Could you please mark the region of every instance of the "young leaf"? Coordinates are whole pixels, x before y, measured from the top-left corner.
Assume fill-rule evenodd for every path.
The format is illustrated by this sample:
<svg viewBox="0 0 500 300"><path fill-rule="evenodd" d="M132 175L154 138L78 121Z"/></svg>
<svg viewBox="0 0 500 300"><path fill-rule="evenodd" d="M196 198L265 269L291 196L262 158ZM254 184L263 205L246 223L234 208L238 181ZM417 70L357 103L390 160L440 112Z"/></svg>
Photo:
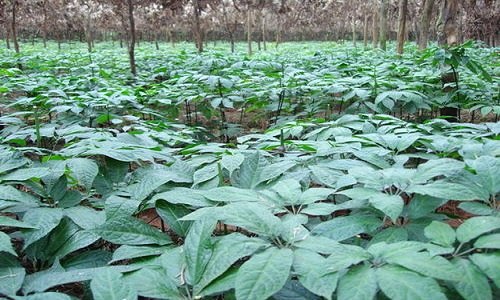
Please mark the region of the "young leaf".
<svg viewBox="0 0 500 300"><path fill-rule="evenodd" d="M212 256L214 249L213 241L210 239L216 225L216 221L211 218L203 218L193 223L185 240L184 246L183 247L186 259L187 267L187 282L193 285L200 281L207 265Z"/></svg>

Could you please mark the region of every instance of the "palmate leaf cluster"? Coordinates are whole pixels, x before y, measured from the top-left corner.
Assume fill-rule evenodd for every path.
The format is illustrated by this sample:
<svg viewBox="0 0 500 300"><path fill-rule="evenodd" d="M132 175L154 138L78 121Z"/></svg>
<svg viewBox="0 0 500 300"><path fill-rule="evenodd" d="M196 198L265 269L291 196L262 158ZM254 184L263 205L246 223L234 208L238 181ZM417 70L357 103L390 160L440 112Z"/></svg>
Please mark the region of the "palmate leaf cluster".
<svg viewBox="0 0 500 300"><path fill-rule="evenodd" d="M303 55L303 61L286 54L279 59L264 53L261 60L211 54L210 60L182 50L166 59L144 50L143 71L150 67L151 74L130 82L125 74L126 61L106 60L105 55L115 53L109 48L93 54L104 58L88 65L88 57L59 53L59 75L50 67L51 61L32 55L24 63L33 74L25 77L26 70L15 70L16 57L2 67L6 99L20 90L24 94L6 104L6 112L0 118L0 230L0 294L15 299L69 299L74 293L63 288L76 283L85 291L84 297L98 299L136 299L142 297L165 299L257 299L493 299L498 297L500 282L500 222L498 196L500 189L500 124L491 122L479 124L453 123L438 119L415 124L387 114L344 114L328 120L304 118L316 103L365 99L387 113L392 101L396 107L422 100L433 108L429 94L433 79L431 63L420 71L428 90L414 89L393 91L389 73L418 67L411 59L387 68L387 77L377 75L376 92L359 67L374 73L362 51L345 47L333 54ZM231 143L216 143L206 128L183 125L165 116L176 115L186 100L196 102L199 110L213 115L224 109L247 107L257 114L275 113L272 107L285 85L290 112L304 99L295 118L287 117L268 130L241 135ZM333 64L343 50L347 65ZM339 76L351 73L344 84ZM143 219L152 213L157 219Z"/></svg>

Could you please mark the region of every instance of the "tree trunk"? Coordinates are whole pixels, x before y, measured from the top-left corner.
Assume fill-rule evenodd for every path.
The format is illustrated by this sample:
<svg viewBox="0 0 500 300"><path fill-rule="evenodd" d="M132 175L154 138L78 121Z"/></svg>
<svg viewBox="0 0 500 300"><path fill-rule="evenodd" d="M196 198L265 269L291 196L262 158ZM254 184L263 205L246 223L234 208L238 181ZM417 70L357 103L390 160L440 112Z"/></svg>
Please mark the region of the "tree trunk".
<svg viewBox="0 0 500 300"><path fill-rule="evenodd" d="M378 46L379 36L379 23L378 25L379 17L377 12L375 8L375 12L373 13L372 20L372 47L375 48Z"/></svg>
<svg viewBox="0 0 500 300"><path fill-rule="evenodd" d="M454 45L458 43L458 16L459 18L458 10L459 6L457 0L443 0L440 12L440 15L438 23L438 41L439 45Z"/></svg>
<svg viewBox="0 0 500 300"><path fill-rule="evenodd" d="M423 9L420 21L420 26L419 45L419 49L422 50L426 49L428 44L429 35L430 23L434 6L434 4L435 0L424 0L423 7Z"/></svg>
<svg viewBox="0 0 500 300"><path fill-rule="evenodd" d="M457 0L443 0L438 23L438 43L443 46L443 45L452 46L458 44L458 31L459 5ZM450 93L454 93L458 88L458 73L454 68L449 69L447 65L442 67L446 69L441 75L441 80L443 87L443 91ZM454 107L445 107L440 109L440 115L446 120L454 122L458 122L460 117L459 114L459 109ZM455 87L450 87L450 83L456 83Z"/></svg>
<svg viewBox="0 0 500 300"><path fill-rule="evenodd" d="M355 17L352 17L352 36L353 46L356 47L357 38L356 35L356 26L355 21L356 23Z"/></svg>
<svg viewBox="0 0 500 300"><path fill-rule="evenodd" d="M248 6L247 8L247 38L248 50L248 54L250 57L253 53L252 48L252 13L250 8Z"/></svg>
<svg viewBox="0 0 500 300"><path fill-rule="evenodd" d="M194 5L193 5L195 21L194 28L194 33L195 43L199 53L203 52L203 37L201 32L200 17L200 13L201 9L200 5L199 0L194 0Z"/></svg>
<svg viewBox="0 0 500 300"><path fill-rule="evenodd" d="M10 26L5 26L5 37L6 47L7 49L11 49L10 40Z"/></svg>
<svg viewBox="0 0 500 300"><path fill-rule="evenodd" d="M387 0L381 0L380 11L379 16L380 14L380 48L385 51L387 46L387 17L388 11Z"/></svg>
<svg viewBox="0 0 500 300"><path fill-rule="evenodd" d="M12 38L14 46L15 51L19 54L20 50L19 48L19 44L17 38L16 18L17 4L17 0L13 0L12 5L12 13L11 28Z"/></svg>
<svg viewBox="0 0 500 300"><path fill-rule="evenodd" d="M363 40L364 48L367 48L368 42L368 17L367 13L364 17L363 32Z"/></svg>
<svg viewBox="0 0 500 300"><path fill-rule="evenodd" d="M46 48L47 46L47 10L46 6L47 2L48 1L44 0L42 5L43 11L43 25L42 23L43 47Z"/></svg>
<svg viewBox="0 0 500 300"><path fill-rule="evenodd" d="M137 75L135 60L135 44L136 40L135 23L133 9L133 0L128 0L128 11L130 35L129 52L130 66L131 72L134 77Z"/></svg>
<svg viewBox="0 0 500 300"><path fill-rule="evenodd" d="M399 5L399 10L398 27L397 48L397 53L401 55L402 53L403 55L406 32L406 28L407 8L408 0L400 0Z"/></svg>
<svg viewBox="0 0 500 300"><path fill-rule="evenodd" d="M263 48L265 52L267 49L266 32L266 16L265 13L262 17L262 24L261 26L262 36Z"/></svg>

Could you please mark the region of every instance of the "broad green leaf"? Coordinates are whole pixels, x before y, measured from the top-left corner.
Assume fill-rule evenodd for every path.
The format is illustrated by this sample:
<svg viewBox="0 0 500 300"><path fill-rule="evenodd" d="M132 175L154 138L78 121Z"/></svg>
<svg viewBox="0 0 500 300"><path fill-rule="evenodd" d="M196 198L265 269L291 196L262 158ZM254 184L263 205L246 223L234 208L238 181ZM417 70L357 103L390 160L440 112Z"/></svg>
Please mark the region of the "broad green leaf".
<svg viewBox="0 0 500 300"><path fill-rule="evenodd" d="M203 289L205 287L228 270L235 262L244 257L252 255L255 251L269 245L265 242L257 238L250 238L238 233L234 233L232 234L221 237L215 244L212 255L199 282L195 285L194 290L196 294L200 293Z"/></svg>
<svg viewBox="0 0 500 300"><path fill-rule="evenodd" d="M50 174L51 170L49 168L39 167L33 167L35 168L22 169L18 169L5 175L0 177L0 181L24 181L28 180L32 178L41 178L45 176Z"/></svg>
<svg viewBox="0 0 500 300"><path fill-rule="evenodd" d="M459 281L461 277L460 272L447 260L440 256L436 256L432 257L428 254L424 252L413 253L401 253L398 255L392 255L389 257L385 257L386 262L399 265L419 273L426 276L449 281Z"/></svg>
<svg viewBox="0 0 500 300"><path fill-rule="evenodd" d="M368 247L367 251L376 258L381 258L385 260L390 261L392 257L404 256L412 253L416 253L424 249L425 249L426 244L414 241L404 241L400 242L392 243L381 242L372 244Z"/></svg>
<svg viewBox="0 0 500 300"><path fill-rule="evenodd" d="M0 293L7 295L15 295L22 285L25 277L26 271L17 260L17 259L10 255L6 255L5 253L1 253L0 266Z"/></svg>
<svg viewBox="0 0 500 300"><path fill-rule="evenodd" d="M94 278L95 275L109 268L121 272L130 272L136 270L141 267L135 266L106 266L108 267L91 268L70 270L66 271L63 269L52 271L51 270L34 273L26 276L22 289L25 294L33 292L42 292L56 286L76 282L88 281Z"/></svg>
<svg viewBox="0 0 500 300"><path fill-rule="evenodd" d="M52 300L71 300L72 298L66 294L54 292L47 292L45 293L37 293L25 296L14 296L13 299L16 300L45 300L49 299Z"/></svg>
<svg viewBox="0 0 500 300"><path fill-rule="evenodd" d="M93 298L96 300L130 300L137 299L137 294L128 283L123 280L123 276L120 272L110 269L103 269L96 273L93 277L91 281L90 285L92 292Z"/></svg>
<svg viewBox="0 0 500 300"><path fill-rule="evenodd" d="M447 300L446 296L441 291L440 287L434 279L420 275L416 273L397 266L386 265L377 269L376 272L378 285L385 295L391 299L398 300L415 299L428 300L426 299Z"/></svg>
<svg viewBox="0 0 500 300"><path fill-rule="evenodd" d="M68 208L64 209L64 214L80 227L84 229L93 229L100 225L104 224L106 217L104 211L98 211L89 207L81 206L77 206Z"/></svg>
<svg viewBox="0 0 500 300"><path fill-rule="evenodd" d="M207 200L201 192L197 190L186 188L175 188L169 191L157 194L153 197L153 201L164 200L170 203L175 204L184 204L196 207L203 207L212 206L211 202Z"/></svg>
<svg viewBox="0 0 500 300"><path fill-rule="evenodd" d="M366 300L373 299L377 291L377 282L374 269L367 265L361 265L350 269L343 277L341 277L338 283L337 295L337 299L342 300Z"/></svg>
<svg viewBox="0 0 500 300"><path fill-rule="evenodd" d="M172 230L178 235L184 238L187 234L192 222L179 220L184 216L192 212L191 210L181 205L172 204L166 201L158 200L160 201L156 201L155 208L157 213L168 226Z"/></svg>
<svg viewBox="0 0 500 300"><path fill-rule="evenodd" d="M157 256L163 254L169 247L147 246L135 246L123 245L116 249L113 253L112 260L109 262L111 263L122 260L150 256Z"/></svg>
<svg viewBox="0 0 500 300"><path fill-rule="evenodd" d="M332 299L332 295L337 286L338 277L338 273L331 273L325 274L324 267L326 260L324 257L317 253L312 251L299 249L294 251L294 257L293 266L294 270L299 276L299 280L303 286L312 292L327 299Z"/></svg>
<svg viewBox="0 0 500 300"><path fill-rule="evenodd" d="M469 259L485 273L488 277L492 279L497 288L500 288L500 253L497 252L489 254L472 254Z"/></svg>
<svg viewBox="0 0 500 300"><path fill-rule="evenodd" d="M280 228L281 222L279 218L275 216L267 209L262 205L254 203L233 203L235 204L230 204L223 207L222 215L220 218L224 223L244 228L246 230L265 236L276 236L281 232Z"/></svg>
<svg viewBox="0 0 500 300"><path fill-rule="evenodd" d="M22 192L11 186L0 185L0 200L3 200L20 202L28 204L37 204L38 201L39 200L32 195L24 192Z"/></svg>
<svg viewBox="0 0 500 300"><path fill-rule="evenodd" d="M187 269L187 282L193 286L200 281L207 266L213 254L214 246L211 237L216 225L216 221L211 218L204 218L193 223L186 237L183 247L186 259Z"/></svg>
<svg viewBox="0 0 500 300"><path fill-rule="evenodd" d="M379 232L373 236L368 245L370 246L371 245L382 242L393 243L404 241L408 241L408 231L403 227L389 227L383 229Z"/></svg>
<svg viewBox="0 0 500 300"><path fill-rule="evenodd" d="M171 243L170 239L167 234L161 232L157 229L135 218L126 216L116 217L107 220L104 224L97 227L91 231L106 240L115 244L134 245L156 244L161 245L165 245Z"/></svg>
<svg viewBox="0 0 500 300"><path fill-rule="evenodd" d="M393 222L396 222L397 218L401 215L404 205L404 201L400 196L396 195L389 195L380 193L379 195L373 196L369 198L369 202L372 206L381 211L386 215L390 217Z"/></svg>
<svg viewBox="0 0 500 300"><path fill-rule="evenodd" d="M61 209L53 208L35 208L37 209L32 209L26 212L22 220L27 223L31 224L37 229L26 229L24 233L25 241L23 249L25 249L30 245L35 242L44 237L58 225L63 217L63 212Z"/></svg>
<svg viewBox="0 0 500 300"><path fill-rule="evenodd" d="M291 250L286 248L280 249L274 248L270 248L265 251L252 257L240 267L236 278L235 287L237 299L256 300L266 299L276 293L284 286L290 275L290 270L293 260L293 254Z"/></svg>
<svg viewBox="0 0 500 300"><path fill-rule="evenodd" d="M412 179L413 182L418 183L426 183L427 181L436 177L446 176L447 177L457 174L464 169L465 165L463 162L456 160L447 158L438 159L430 160L423 164L421 164L417 167L417 171L415 175Z"/></svg>
<svg viewBox="0 0 500 300"><path fill-rule="evenodd" d="M295 280L288 280L281 290L273 295L273 299L278 300L320 300L320 298L305 288L299 281Z"/></svg>
<svg viewBox="0 0 500 300"><path fill-rule="evenodd" d="M376 218L369 216L353 215L351 216L337 217L329 221L321 223L312 230L313 234L324 236L337 241L342 241L357 235L361 233L365 233L370 232L374 230L378 227L382 225L380 220Z"/></svg>
<svg viewBox="0 0 500 300"><path fill-rule="evenodd" d="M455 235L455 231L450 227L452 226L442 222L434 221L426 227L424 232L426 237L430 239L433 242L439 245L446 246L452 246L454 243L456 238Z"/></svg>
<svg viewBox="0 0 500 300"><path fill-rule="evenodd" d="M406 192L432 196L433 197L442 198L448 200L460 200L464 201L471 200L481 199L481 195L478 195L475 193L468 187L458 183L447 182L443 181L436 181L431 183L423 185L414 185L408 188Z"/></svg>
<svg viewBox="0 0 500 300"><path fill-rule="evenodd" d="M327 273L340 271L341 270L346 269L352 265L355 265L361 262L372 258L371 254L362 248L358 246L352 245L345 245L339 243L337 246L332 248L332 252L325 261L323 266L325 274Z"/></svg>
<svg viewBox="0 0 500 300"><path fill-rule="evenodd" d="M145 297L159 299L180 299L182 298L174 282L166 275L165 271L160 268L154 268L146 267L124 276L123 280L130 286L137 290L138 295Z"/></svg>
<svg viewBox="0 0 500 300"><path fill-rule="evenodd" d="M0 252L4 252L9 253L15 256L17 256L17 254L12 246L10 236L5 233L0 231Z"/></svg>
<svg viewBox="0 0 500 300"><path fill-rule="evenodd" d="M223 167L229 171L229 176L231 176L234 171L238 169L243 162L245 158L244 155L240 154L235 154L233 155L223 155L221 161L221 163L222 167Z"/></svg>
<svg viewBox="0 0 500 300"><path fill-rule="evenodd" d="M91 188L93 182L99 171L98 166L93 160L85 158L73 158L67 161L67 165L72 172L71 175L77 180L79 184L83 186L88 190Z"/></svg>
<svg viewBox="0 0 500 300"><path fill-rule="evenodd" d="M474 243L474 247L477 248L499 249L500 249L500 234L491 234L489 235L483 236L477 239L478 240Z"/></svg>
<svg viewBox="0 0 500 300"><path fill-rule="evenodd" d="M238 271L238 268L231 268L226 272L202 290L199 296L202 297L219 294L235 288L235 283Z"/></svg>
<svg viewBox="0 0 500 300"><path fill-rule="evenodd" d="M2 216L0 216L0 226L5 227L25 228L26 229L36 229L37 227L32 225L25 222L19 221L10 217Z"/></svg>
<svg viewBox="0 0 500 300"><path fill-rule="evenodd" d="M455 288L464 299L471 300L488 300L492 299L492 292L488 280L484 274L474 265L470 261L465 259L458 258L453 260L453 264L459 271L462 275L460 281L452 282Z"/></svg>
<svg viewBox="0 0 500 300"><path fill-rule="evenodd" d="M29 161L29 160L23 157L20 152L6 152L8 153L3 153L0 157L0 174L23 166L30 162Z"/></svg>
<svg viewBox="0 0 500 300"><path fill-rule="evenodd" d="M483 216L481 217L474 217L467 220L460 225L456 231L457 238L460 242L464 243L469 241L483 234L500 228L500 218L491 216Z"/></svg>
<svg viewBox="0 0 500 300"><path fill-rule="evenodd" d="M260 201L262 197L257 191L246 189L242 189L230 186L222 186L224 187L219 187L204 191L203 192L203 196L208 199L212 201L219 202L224 202L228 203L235 202L256 202Z"/></svg>

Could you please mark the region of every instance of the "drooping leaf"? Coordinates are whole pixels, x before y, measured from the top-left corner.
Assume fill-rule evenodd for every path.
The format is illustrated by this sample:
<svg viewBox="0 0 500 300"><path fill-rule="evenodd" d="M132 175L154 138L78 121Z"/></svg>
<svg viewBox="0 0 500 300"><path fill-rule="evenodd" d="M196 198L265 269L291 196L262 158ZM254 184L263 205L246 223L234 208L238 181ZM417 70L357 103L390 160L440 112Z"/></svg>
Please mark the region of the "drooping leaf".
<svg viewBox="0 0 500 300"><path fill-rule="evenodd" d="M479 300L488 300L492 299L492 292L488 280L484 274L473 264L469 260L458 258L453 261L453 265L458 269L462 276L460 280L453 283L455 288L464 299Z"/></svg>

